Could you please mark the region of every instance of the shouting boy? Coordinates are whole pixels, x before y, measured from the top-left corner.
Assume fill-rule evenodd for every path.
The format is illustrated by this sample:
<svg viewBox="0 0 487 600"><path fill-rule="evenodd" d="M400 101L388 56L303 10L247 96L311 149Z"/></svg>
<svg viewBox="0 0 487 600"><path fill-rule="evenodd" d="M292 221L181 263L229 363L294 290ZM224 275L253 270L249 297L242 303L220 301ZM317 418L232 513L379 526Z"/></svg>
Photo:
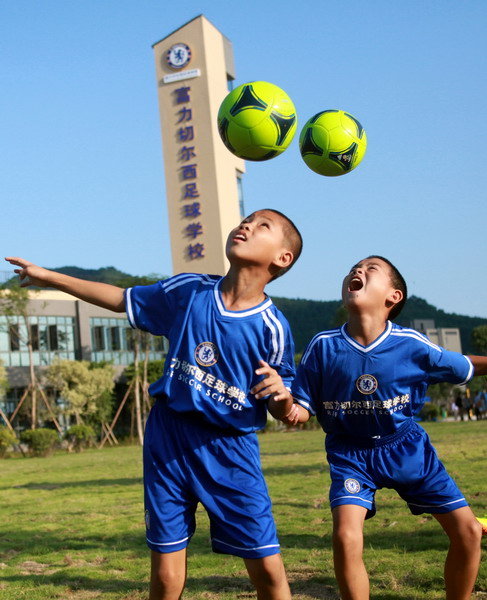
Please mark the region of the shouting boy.
<svg viewBox="0 0 487 600"><path fill-rule="evenodd" d="M326 434L326 448L331 477L330 498L333 520L333 543L335 572L343 600L369 600L369 581L363 560L363 520L375 516L375 490L386 487L394 489L406 501L412 514L432 513L451 540L444 572L447 600L466 600L470 597L479 568L481 529L467 502L439 459L425 431L414 420L424 403L428 385L444 381L460 385L475 375L487 375L487 357L467 356L441 349L415 330L401 327L391 322L400 312L407 298L406 283L397 269L385 257L371 256L354 265L342 283L342 299L348 314L348 322L340 328L319 333L311 340L301 360L292 389L295 405L286 422L303 422L315 414ZM291 401L288 397L284 411L289 410Z"/></svg>

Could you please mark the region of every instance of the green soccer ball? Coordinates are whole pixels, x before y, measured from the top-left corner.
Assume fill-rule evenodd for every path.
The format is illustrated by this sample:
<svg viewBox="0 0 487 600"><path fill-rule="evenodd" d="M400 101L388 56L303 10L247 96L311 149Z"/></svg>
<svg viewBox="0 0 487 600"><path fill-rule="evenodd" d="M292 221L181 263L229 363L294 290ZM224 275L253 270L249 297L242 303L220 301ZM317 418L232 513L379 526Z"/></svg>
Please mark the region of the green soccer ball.
<svg viewBox="0 0 487 600"><path fill-rule="evenodd" d="M358 166L364 157L367 146L367 140L365 131L359 121L350 114L342 110L325 110L315 115L306 122L300 134L299 143L301 155L306 165L316 173L326 176L340 176L348 173Z"/></svg>
<svg viewBox="0 0 487 600"><path fill-rule="evenodd" d="M222 141L231 152L242 159L256 161L263 161L273 158L285 151L293 139L297 126L297 120L296 111L293 103L287 94L277 86L263 81L256 81L240 85L229 93L222 102L218 114L218 128Z"/></svg>

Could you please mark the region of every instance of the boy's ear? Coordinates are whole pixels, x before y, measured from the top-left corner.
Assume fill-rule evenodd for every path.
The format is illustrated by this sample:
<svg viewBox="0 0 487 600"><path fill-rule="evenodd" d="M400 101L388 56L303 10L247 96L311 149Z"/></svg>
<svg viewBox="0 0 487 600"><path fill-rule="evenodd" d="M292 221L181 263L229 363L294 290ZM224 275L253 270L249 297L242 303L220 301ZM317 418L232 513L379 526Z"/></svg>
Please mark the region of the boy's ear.
<svg viewBox="0 0 487 600"><path fill-rule="evenodd" d="M387 300L388 306L389 304L391 309L393 305L399 304L398 303L403 299L404 295L402 291L398 289L393 289L389 295L387 296Z"/></svg>
<svg viewBox="0 0 487 600"><path fill-rule="evenodd" d="M283 250L280 254L273 262L273 264L274 264L280 268L280 269L288 267L292 264L294 257L293 253L289 250Z"/></svg>

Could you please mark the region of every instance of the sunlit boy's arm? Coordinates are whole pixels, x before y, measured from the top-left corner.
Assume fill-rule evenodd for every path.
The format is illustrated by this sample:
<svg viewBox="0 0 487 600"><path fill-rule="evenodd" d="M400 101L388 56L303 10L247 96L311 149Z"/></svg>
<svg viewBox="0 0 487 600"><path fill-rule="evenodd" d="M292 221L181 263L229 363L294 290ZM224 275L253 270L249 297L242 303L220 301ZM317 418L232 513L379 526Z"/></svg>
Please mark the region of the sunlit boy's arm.
<svg viewBox="0 0 487 600"><path fill-rule="evenodd" d="M115 312L125 312L124 293L124 289L112 285L99 282L94 282L80 279L40 267L22 258L16 257L7 257L6 260L11 264L18 267L14 272L18 274L21 281L21 287L35 286L40 287L51 287L70 294L80 299Z"/></svg>
<svg viewBox="0 0 487 600"><path fill-rule="evenodd" d="M468 355L468 357L472 363L474 368L474 375L476 376L487 375L487 356Z"/></svg>

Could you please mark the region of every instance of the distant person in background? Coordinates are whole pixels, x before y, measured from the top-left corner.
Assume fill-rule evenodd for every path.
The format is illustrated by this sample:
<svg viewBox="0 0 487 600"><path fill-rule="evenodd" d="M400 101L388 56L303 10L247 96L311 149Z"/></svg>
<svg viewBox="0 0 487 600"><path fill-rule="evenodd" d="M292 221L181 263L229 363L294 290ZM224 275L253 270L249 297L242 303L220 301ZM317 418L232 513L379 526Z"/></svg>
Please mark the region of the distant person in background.
<svg viewBox="0 0 487 600"><path fill-rule="evenodd" d="M487 391L484 387L476 396L474 402L474 407L475 415L477 420L481 420L486 417L487 409Z"/></svg>
<svg viewBox="0 0 487 600"><path fill-rule="evenodd" d="M453 415L455 421L457 421L459 417L459 408L454 399L451 404L450 410Z"/></svg>
<svg viewBox="0 0 487 600"><path fill-rule="evenodd" d="M472 419L473 405L473 398L472 398L470 390L467 388L465 393L464 404L465 413L467 417L467 420L471 421Z"/></svg>
<svg viewBox="0 0 487 600"><path fill-rule="evenodd" d="M458 408L458 413L461 421L463 421L465 412L464 407L464 402L461 393L459 393L456 398L455 402Z"/></svg>

